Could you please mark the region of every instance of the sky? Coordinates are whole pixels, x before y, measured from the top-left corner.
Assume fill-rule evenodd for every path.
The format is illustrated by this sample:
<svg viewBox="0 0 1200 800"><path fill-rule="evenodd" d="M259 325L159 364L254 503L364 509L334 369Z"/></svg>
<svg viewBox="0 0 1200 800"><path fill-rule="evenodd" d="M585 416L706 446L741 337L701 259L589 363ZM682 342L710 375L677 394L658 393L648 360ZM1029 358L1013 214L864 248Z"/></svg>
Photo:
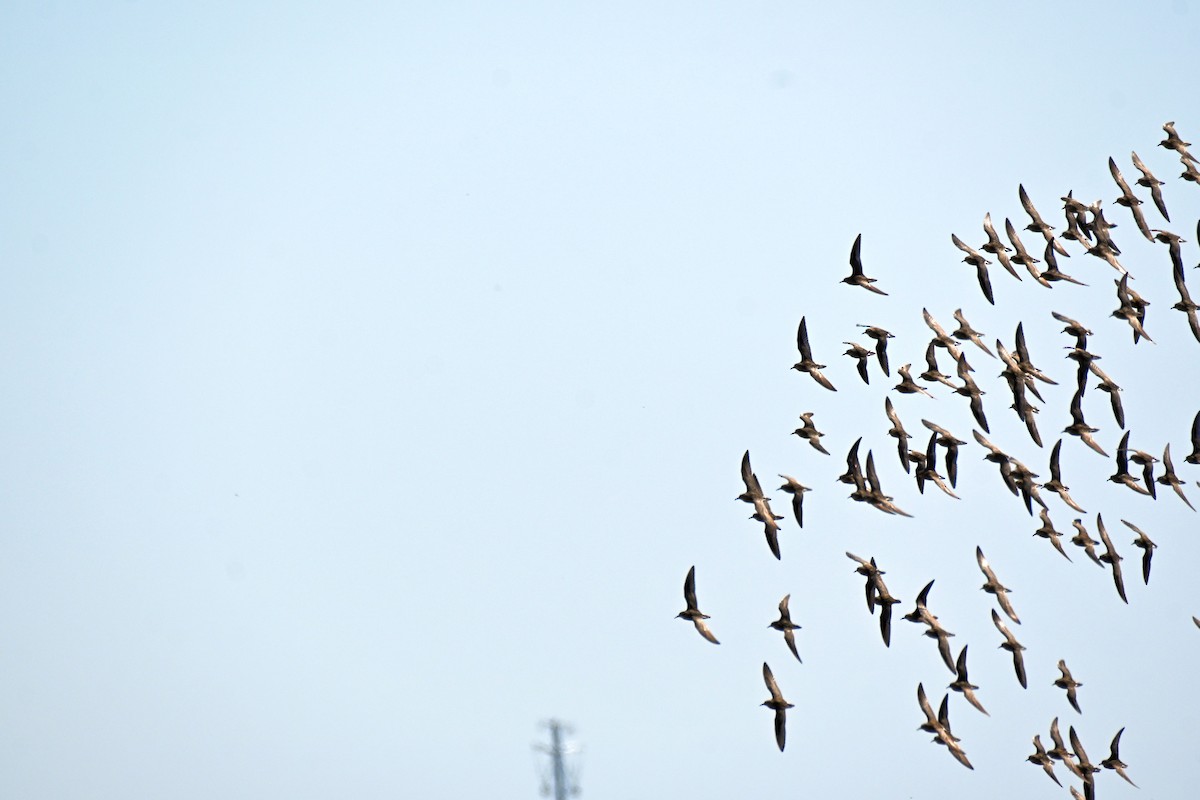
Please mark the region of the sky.
<svg viewBox="0 0 1200 800"><path fill-rule="evenodd" d="M1200 762L1190 739L1200 708L1188 678L1200 652L1194 579L1197 517L1169 491L1154 502L1106 480L1115 465L1065 436L1063 474L1093 536L1099 511L1123 556L1129 605L1076 547L1069 564L1031 532L1039 526L981 456L965 401L939 386L931 398L893 393L896 365L924 360L924 307L949 329L959 307L990 344L1023 325L1035 363L1048 373L1038 449L1009 409L999 363L968 345L995 442L1047 478L1049 450L1066 424L1075 369L1052 309L1085 322L1102 368L1121 385L1132 446L1158 455L1168 442L1193 502L1200 502L1200 467L1183 463L1199 401L1196 342L1178 311L1166 248L1141 239L1106 168L1111 155L1133 181L1132 150L1163 180L1169 224L1145 201L1149 223L1182 235L1184 265L1196 265L1200 186L1180 180L1178 157L1157 145L1169 120L1189 142L1200 136L1189 57L1200 43L1196 4L1180 0L1139 5L666 3L5 3L0 16L0 520L0 796L7 798L527 798L539 792L547 718L570 723L584 798L778 796L1067 797L1025 758L1056 715L1098 764L1117 730L1136 790L1107 771L1096 779L1101 797L1184 797ZM1018 183L1052 226L1062 227L1061 195L1103 201L1155 342L1135 345L1116 308L1113 268L1074 247L1060 267L1089 285L1044 288L991 267L996 306L987 305L950 234L979 247L984 214L1024 226ZM953 696L949 717L976 769L967 771L919 730L918 681L937 705L952 677L920 629L898 618L885 648L846 551L876 557L903 612L931 578L930 607L963 646L987 718ZM964 438L956 500L917 488L898 466L882 406L888 395L920 447L926 417ZM787 472L809 485L804 529L784 519L779 562L737 496L745 450L780 514L789 506L774 477ZM1031 685L1022 691L990 619L976 545L1012 592ZM907 520L846 500L844 453L860 435ZM860 382L842 342L865 342L859 323L890 329L893 377ZM787 750L776 749L761 664L768 662L790 703ZM683 576L695 565L699 602L721 644L713 647L681 619ZM801 316L836 394L791 370ZM1083 409L1110 454L1121 437L1103 394L1089 389ZM843 285L851 242L861 232L863 263L888 297ZM1159 546L1149 587L1121 518L1139 525ZM802 665L767 626L789 592ZM1081 683L1079 715L1052 684L1061 658ZM789 435L811 410L832 457ZM1047 495L1055 527L1070 532L1074 511Z"/></svg>

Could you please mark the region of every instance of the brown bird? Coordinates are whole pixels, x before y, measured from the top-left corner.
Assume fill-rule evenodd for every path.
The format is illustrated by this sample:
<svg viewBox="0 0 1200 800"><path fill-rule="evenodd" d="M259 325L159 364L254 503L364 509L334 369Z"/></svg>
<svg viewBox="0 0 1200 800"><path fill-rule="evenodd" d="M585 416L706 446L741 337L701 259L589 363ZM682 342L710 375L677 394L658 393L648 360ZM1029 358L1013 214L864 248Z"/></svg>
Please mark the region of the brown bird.
<svg viewBox="0 0 1200 800"><path fill-rule="evenodd" d="M1053 228L1045 223L1030 200L1022 185L1019 185L1019 197L1022 206L1031 219L1031 223L1025 229L1042 234L1047 244L1064 256L1069 257L1069 254L1053 234Z"/></svg>
<svg viewBox="0 0 1200 800"><path fill-rule="evenodd" d="M1123 390L1092 360L1088 362L1088 371L1101 380L1095 388L1108 394L1114 417L1119 427L1125 428L1125 420L1120 392Z"/></svg>
<svg viewBox="0 0 1200 800"><path fill-rule="evenodd" d="M1198 412L1193 422L1191 433L1192 452L1185 457L1185 461L1190 464L1200 464L1200 412Z"/></svg>
<svg viewBox="0 0 1200 800"><path fill-rule="evenodd" d="M1057 320L1066 324L1062 331L1076 337L1076 348L1086 351L1087 343L1087 337L1093 333L1079 322L1058 312L1052 311L1052 316Z"/></svg>
<svg viewBox="0 0 1200 800"><path fill-rule="evenodd" d="M1082 392L1077 391L1074 395L1071 404L1070 411L1073 423L1062 432L1078 437L1093 450L1105 457L1109 456L1091 435L1100 429L1088 426L1084 420L1082 408Z"/></svg>
<svg viewBox="0 0 1200 800"><path fill-rule="evenodd" d="M1137 784L1132 781L1124 771L1129 766L1120 760L1118 751L1119 747L1119 742L1125 728L1124 727L1117 732L1112 741L1110 747L1110 756L1101 762L1101 767L1113 770L1130 784L1137 788Z"/></svg>
<svg viewBox="0 0 1200 800"><path fill-rule="evenodd" d="M704 620L711 618L701 612L698 607L695 590L695 569L693 565L686 576L684 587L685 601L687 605L686 609L678 614L676 618L681 618L692 621L697 631L706 639L715 644L720 644Z"/></svg>
<svg viewBox="0 0 1200 800"><path fill-rule="evenodd" d="M1010 590L998 581L980 547L976 547L976 557L979 567L987 579L981 588L987 593L995 595L1002 608L1010 619L1019 624L1021 623L1015 612L1007 595Z"/></svg>
<svg viewBox="0 0 1200 800"><path fill-rule="evenodd" d="M991 222L990 213L986 213L983 223L983 227L988 237L988 242L982 245L980 249L995 255L1003 267L1014 277L1021 281L1020 276L1014 268L1008 255L1011 249L1002 243Z"/></svg>
<svg viewBox="0 0 1200 800"><path fill-rule="evenodd" d="M1101 540L1105 547L1105 552L1099 556L1100 560L1111 565L1114 583L1119 595L1124 602L1128 605L1120 563L1123 558L1117 553L1113 544L1107 533L1100 514L1097 514L1097 525Z"/></svg>
<svg viewBox="0 0 1200 800"><path fill-rule="evenodd" d="M945 462L947 473L947 478L952 486L957 487L957 462L960 445L968 444L965 440L959 439L945 429L926 419L922 419L922 424L928 429L937 434L936 443L946 448Z"/></svg>
<svg viewBox="0 0 1200 800"><path fill-rule="evenodd" d="M980 687L969 683L966 662L967 648L965 644L958 657L956 664L957 679L947 687L952 690L962 693L969 703L986 715L990 716L973 692Z"/></svg>
<svg viewBox="0 0 1200 800"><path fill-rule="evenodd" d="M900 461L906 473L910 473L910 464L908 453L907 440L912 437L906 432L890 399L885 396L885 412L892 425L887 435L897 438Z"/></svg>
<svg viewBox="0 0 1200 800"><path fill-rule="evenodd" d="M775 711L775 720L774 724L776 741L781 753L784 749L786 740L786 710L795 706L786 701L779 689L771 670L765 661L763 667L763 677L771 697L761 704Z"/></svg>
<svg viewBox="0 0 1200 800"><path fill-rule="evenodd" d="M931 340L926 348L925 357L927 369L918 376L923 380L932 383L941 383L954 390L958 388L949 380L949 376L944 374L939 371L936 359L936 340Z"/></svg>
<svg viewBox="0 0 1200 800"><path fill-rule="evenodd" d="M1143 485L1149 494L1156 499L1156 484L1153 473L1154 465L1158 463L1158 459L1146 452L1130 448L1128 451L1128 457L1130 461L1142 467L1143 473Z"/></svg>
<svg viewBox="0 0 1200 800"><path fill-rule="evenodd" d="M956 235L952 234L952 241L956 247L967 254L963 261L976 267L978 282L985 297L991 305L995 305L993 292L987 268L991 262L978 252L960 240Z"/></svg>
<svg viewBox="0 0 1200 800"><path fill-rule="evenodd" d="M1033 743L1035 747L1035 753L1028 756L1026 760L1039 766L1041 766L1048 776L1057 784L1061 786L1059 779L1055 775L1053 769L1053 761L1047 753L1040 740L1040 735L1033 736Z"/></svg>
<svg viewBox="0 0 1200 800"><path fill-rule="evenodd" d="M887 340L891 338L895 338L893 334L882 328L877 326L869 326L860 324L859 327L864 328L864 333L876 342L875 351L881 368L885 375L890 377L890 372L887 351Z"/></svg>
<svg viewBox="0 0 1200 800"><path fill-rule="evenodd" d="M769 627L783 632L786 644L799 663L803 663L798 653L795 639L794 631L802 627L794 624L790 618L789 607L790 593L783 598L778 607L780 614L779 619L770 623Z"/></svg>
<svg viewBox="0 0 1200 800"><path fill-rule="evenodd" d="M1183 161L1196 161L1187 150L1191 143L1185 142L1179 136L1174 127L1174 121L1163 124L1162 128L1167 134L1167 138L1161 141L1158 145L1167 149L1172 150L1178 153Z"/></svg>
<svg viewBox="0 0 1200 800"><path fill-rule="evenodd" d="M807 441L814 449L824 454L829 455L829 453L820 442L824 434L818 430L812 420L815 412L805 412L799 416L803 421L803 426L794 430L793 434Z"/></svg>
<svg viewBox="0 0 1200 800"><path fill-rule="evenodd" d="M1153 553L1157 546L1140 528L1126 520L1122 519L1122 523L1139 535L1133 540L1133 544L1143 550L1142 563L1142 572L1144 580L1144 584L1148 585L1149 578Z"/></svg>
<svg viewBox="0 0 1200 800"><path fill-rule="evenodd" d="M914 610L902 617L907 621L926 624L928 629L922 634L937 641L939 651L947 667L952 673L956 672L953 657L950 651L948 638L955 635L944 628L940 623L937 616L930 612L927 605L928 595L935 581L931 580L919 593Z"/></svg>
<svg viewBox="0 0 1200 800"><path fill-rule="evenodd" d="M813 359L806 328L806 320L803 316L797 332L797 343L801 358L792 368L809 374L818 383L830 391L837 391L831 382L819 371L827 365L817 363Z"/></svg>
<svg viewBox="0 0 1200 800"><path fill-rule="evenodd" d="M1095 550L1095 546L1098 542L1092 539L1084 527L1081 519L1075 519L1072 523L1078 533L1072 537L1071 542L1076 545L1083 548L1090 559L1099 566L1103 567L1103 564L1099 558Z"/></svg>
<svg viewBox="0 0 1200 800"><path fill-rule="evenodd" d="M912 379L910 371L912 364L906 364L900 367L898 371L902 378L901 383L893 387L896 391L906 394L919 393L929 397L934 397L929 392L920 386Z"/></svg>
<svg viewBox="0 0 1200 800"><path fill-rule="evenodd" d="M856 286L860 286L872 292L882 295L888 295L873 285L876 279L865 276L861 259L861 241L862 237L861 232L856 238L852 247L849 261L852 269L851 275L845 278L841 282Z"/></svg>
<svg viewBox="0 0 1200 800"><path fill-rule="evenodd" d="M1128 288L1128 274L1124 274L1117 284L1117 292L1119 307L1111 313L1113 317L1126 320L1133 330L1135 344L1141 337L1154 344L1152 337L1148 336L1143 325L1146 303L1135 300L1135 293Z"/></svg>
<svg viewBox="0 0 1200 800"><path fill-rule="evenodd" d="M872 355L872 351L857 343L851 342L843 342L850 347L844 354L855 359L857 370L864 383L869 384L868 361Z"/></svg>
<svg viewBox="0 0 1200 800"><path fill-rule="evenodd" d="M781 553L778 540L778 533L780 529L776 521L784 517L774 514L770 507L769 499L763 494L760 483L751 469L748 449L744 454L741 464L741 476L746 490L736 498L753 505L754 511L750 518L760 521L764 524L764 533L771 552L777 559L781 559Z"/></svg>
<svg viewBox="0 0 1200 800"><path fill-rule="evenodd" d="M1050 288L1049 282L1034 265L1041 261L1030 255L1021 241L1011 221L1005 218L1006 233L1015 251L1015 255L1011 256L1011 261L1025 267L1034 280L1045 287Z"/></svg>
<svg viewBox="0 0 1200 800"><path fill-rule="evenodd" d="M1047 266L1040 274L1041 281L1048 282L1053 282L1064 281L1081 286L1086 286L1088 285L1061 271L1057 261L1053 247L1047 243L1044 253L1044 259ZM1053 243L1058 244L1057 239Z"/></svg>
<svg viewBox="0 0 1200 800"><path fill-rule="evenodd" d="M1064 660L1058 661L1058 668L1062 674L1053 682L1055 686L1066 690L1068 700L1071 705L1078 713L1082 713L1077 700L1077 687L1084 685L1076 681L1067 667Z"/></svg>
<svg viewBox="0 0 1200 800"><path fill-rule="evenodd" d="M1072 725L1069 729L1069 738L1076 757L1076 765L1084 783L1084 800L1094 800L1094 773L1100 772L1100 768L1092 764L1086 754Z"/></svg>
<svg viewBox="0 0 1200 800"><path fill-rule="evenodd" d="M949 335L961 341L969 341L973 343L991 357L995 357L991 350L984 344L981 338L982 333L972 328L966 319L961 309L957 309L953 315L955 319L959 324L958 328Z"/></svg>
<svg viewBox="0 0 1200 800"><path fill-rule="evenodd" d="M795 478L787 475L780 474L779 476L787 482L779 488L792 495L792 506L793 512L799 527L803 528L803 497L806 492L811 491L811 489L803 485Z"/></svg>
<svg viewBox="0 0 1200 800"><path fill-rule="evenodd" d="M1129 452L1128 443L1131 431L1126 431L1119 444L1116 457L1117 471L1109 477L1110 481L1125 485L1139 494L1150 495L1149 491L1140 485L1137 478L1130 473L1128 467L1128 456Z"/></svg>
<svg viewBox="0 0 1200 800"><path fill-rule="evenodd" d="M1147 239L1152 241L1153 237L1149 230L1143 214L1140 208L1142 201L1134 195L1130 187L1123 177L1114 159L1110 157L1108 161L1110 172L1114 180L1122 191L1122 195L1115 202L1130 209L1136 224L1139 229Z"/></svg>
<svg viewBox="0 0 1200 800"><path fill-rule="evenodd" d="M938 715L934 716L924 691L923 684L918 684L918 701L921 708L926 717L926 722L920 725L918 729L935 734L934 742L946 746L953 757L963 765L973 770L973 767L959 744L959 739L952 734L949 723L948 714L948 695L944 697Z"/></svg>
<svg viewBox="0 0 1200 800"><path fill-rule="evenodd" d="M1137 180L1136 184L1150 189L1152 198L1162 217L1169 222L1170 218L1165 206L1160 187L1165 184L1156 178L1144 164L1135 152L1131 152L1132 160L1135 167L1142 173L1143 177Z"/></svg>
<svg viewBox="0 0 1200 800"><path fill-rule="evenodd" d="M1170 456L1170 443L1165 446L1163 458L1164 474L1155 479L1157 483L1167 486L1170 486L1189 508L1195 511L1195 509L1183 493L1182 487L1183 483L1176 474Z"/></svg>
<svg viewBox="0 0 1200 800"><path fill-rule="evenodd" d="M936 456L936 450L938 434L934 432L931 436L927 446L924 459L918 463L915 475L919 491L923 494L924 484L927 480L933 482L949 496L959 499L957 495L947 486L943 478L936 470L937 461Z"/></svg>
<svg viewBox="0 0 1200 800"><path fill-rule="evenodd" d="M1075 756L1067 749L1059 729L1057 716L1052 721L1050 728L1050 735L1053 747L1046 752L1052 759L1062 761L1076 777L1083 778L1075 763Z"/></svg>
<svg viewBox="0 0 1200 800"><path fill-rule="evenodd" d="M1012 653L1015 671L1019 682L1023 688L1027 688L1027 680L1022 653L1026 648L1017 641L1015 637L1002 621L998 613L992 608L991 615L994 626L1005 638L1005 642L999 646Z"/></svg>
<svg viewBox="0 0 1200 800"><path fill-rule="evenodd" d="M1049 465L1051 476L1051 480L1041 485L1044 489L1056 493L1070 507L1080 513L1087 513L1070 496L1068 487L1064 485L1061 478L1060 453L1063 439L1059 438L1052 450Z"/></svg>
<svg viewBox="0 0 1200 800"><path fill-rule="evenodd" d="M1173 276L1177 291L1180 296L1180 300L1172 306L1172 309L1180 311L1186 314L1190 330L1195 338L1200 342L1200 320L1197 316L1197 311L1200 306L1192 300L1185 282L1182 263L1173 269Z"/></svg>
<svg viewBox="0 0 1200 800"><path fill-rule="evenodd" d="M965 357L959 357L958 362L958 376L963 384L956 388L955 392L969 399L970 409L975 420L986 433L990 431L982 403L982 397L984 393L970 376L970 372L967 368Z"/></svg>
<svg viewBox="0 0 1200 800"><path fill-rule="evenodd" d="M1063 534L1054 528L1046 509L1042 509L1039 514L1043 524L1033 535L1050 540L1055 549L1069 561L1071 560L1063 548L1060 539Z"/></svg>

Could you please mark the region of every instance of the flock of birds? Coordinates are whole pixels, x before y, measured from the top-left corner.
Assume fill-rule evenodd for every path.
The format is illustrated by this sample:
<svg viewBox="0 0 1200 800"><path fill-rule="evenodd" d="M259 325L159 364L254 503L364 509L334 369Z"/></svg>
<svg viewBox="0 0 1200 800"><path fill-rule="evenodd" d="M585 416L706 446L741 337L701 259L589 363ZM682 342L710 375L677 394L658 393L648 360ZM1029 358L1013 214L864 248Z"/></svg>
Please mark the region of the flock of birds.
<svg viewBox="0 0 1200 800"><path fill-rule="evenodd" d="M1010 351L998 338L992 351L959 309L953 315L959 326L949 334L925 308L922 317L933 334L924 352L927 369L914 379L910 362L900 366L896 393L927 395L946 389L966 399L978 428L971 435L997 466L1003 483L1032 516L1036 505L1041 525L1032 535L1046 539L1070 562L1042 491L1054 494L1074 512L1086 514L1064 485L1060 461L1063 438L1054 443L1049 460L1049 480L1039 482L1040 475L990 441L983 397L963 348L968 344L1001 361L1012 407L1037 447L1044 446L1037 420L1040 385L1057 383L1033 363L1020 322ZM1007 245L997 234L989 213L982 222L987 241L976 250L952 233L951 240L975 269L985 300L995 305L989 269L993 258L1018 281L1023 278L1017 266L1046 288L1058 281L1087 285L1060 270L1057 258L1072 256L1062 240L1070 240L1117 271L1117 307L1111 315L1130 325L1134 344L1150 338L1145 323L1148 302L1129 286L1131 276L1119 260L1121 249L1113 239L1100 201L1087 205L1068 194L1064 197L1065 229L1060 235L1044 221L1021 185L1018 197L1031 222L1025 228L1044 237L1043 259L1030 255L1011 220L1005 219ZM909 448L910 435L888 396L883 406L902 470L913 476L922 495L927 484L956 499L958 450L969 442L926 418L920 421L931 434L923 449ZM1095 363L1102 357L1087 350L1090 330L1082 323L1053 311L1072 340L1067 357L1077 363L1069 424L1063 431L1102 457L1110 457L1084 418L1083 402L1088 386L1107 394L1116 425L1126 429L1120 386ZM1062 786L1054 767L1059 763L1082 784L1082 792L1069 786L1072 797L1094 798L1097 773L1109 769L1134 786L1118 753L1124 727L1111 740L1108 756L1095 765L1071 725L1065 742L1056 716L1047 731L1052 747L1047 750L1039 733L1032 736L1034 752L1026 758ZM1170 489L1194 512L1166 443L1161 458L1131 447L1127 428L1115 449L1115 473L1108 479L1141 495L1158 496L1158 488ZM1179 235L1149 226L1138 198L1111 157L1108 168L1122 195L1115 202L1128 209L1144 238L1167 246L1179 299L1172 308L1184 313L1193 336L1200 342L1199 306L1189 297ZM965 644L954 657L946 630L928 606L932 580L918 593L913 610L901 618L926 627L924 635L935 640L942 660L955 679L947 687L987 716L969 677ZM854 487L849 497L889 515L909 516L882 487L871 450L860 460L861 436L846 455L846 470L837 480ZM1119 598L1128 604L1120 556L1100 513L1096 515L1094 540L1082 516L1075 518L1070 543L1082 549L1090 561L1110 571ZM878 616L882 641L890 647L893 606L902 602L890 593L875 558L846 553L864 580L867 611ZM736 498L753 506L752 519L762 524L770 553L781 560L780 521L753 470L748 450L741 460L742 493ZM925 719L919 726L963 766L974 769L959 738L950 729L948 692L935 714L922 682L916 686L917 703ZM891 376L888 347L893 335L879 326L859 325L874 345L845 341L862 383L870 384L872 360L884 376ZM785 698L768 663L762 663L763 678L771 698L761 704L774 711L775 741L781 752L785 748L787 710L794 707ZM828 391L837 391L813 353L805 317L796 332L800 360L792 366ZM685 609L676 616L692 623L704 640L720 644L698 603L694 565L684 581ZM981 590L993 595L1008 621L1021 624L1008 592L979 546L975 558L986 580ZM1168 121L1161 146L1177 154L1184 167L1183 179L1200 185L1200 164ZM994 608L991 621L1004 640L1000 647L1011 653L1017 682L1028 688L1022 645ZM1142 175L1135 184L1148 189L1159 216L1170 222L1159 181L1134 151L1131 163ZM860 233L850 252L851 274L841 282L887 295L863 269ZM781 632L791 654L800 662L788 594L778 605L779 617L768 626ZM1155 544L1139 526L1122 518L1141 554L1141 576L1148 586ZM806 486L793 476L781 474L797 526L803 527ZM822 454L828 455L812 412L805 412L794 434ZM1058 660L1058 686L1075 712L1081 713L1076 681L1064 660ZM1188 465L1200 465L1200 416L1198 412L1191 428L1191 451L1184 459ZM954 377L940 372L938 358L944 353L954 364Z"/></svg>

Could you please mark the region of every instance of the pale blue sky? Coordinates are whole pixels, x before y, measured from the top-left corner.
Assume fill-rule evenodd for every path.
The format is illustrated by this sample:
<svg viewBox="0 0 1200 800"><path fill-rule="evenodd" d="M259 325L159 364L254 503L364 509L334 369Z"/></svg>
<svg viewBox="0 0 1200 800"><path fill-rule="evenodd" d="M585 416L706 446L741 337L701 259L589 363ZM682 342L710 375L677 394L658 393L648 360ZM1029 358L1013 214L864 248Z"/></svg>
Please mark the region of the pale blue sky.
<svg viewBox="0 0 1200 800"><path fill-rule="evenodd" d="M922 363L925 305L946 326L958 307L993 341L1023 321L1036 362L1058 379L1038 420L1047 446L1038 451L1009 410L999 364L971 351L995 441L1041 472L1067 413L1074 372L1051 308L1087 322L1104 369L1122 385L1133 446L1158 454L1167 441L1197 503L1200 469L1182 463L1199 400L1195 342L1177 311L1166 249L1140 239L1105 165L1136 150L1162 180L1171 218L1188 266L1196 264L1200 187L1180 181L1177 157L1158 146L1165 120L1200 142L1192 66L1199 43L1195 4L912 4L474 3L24 3L0 8L0 520L0 798L522 798L536 795L538 722L555 715L576 727L585 798L779 796L1066 797L1024 758L1055 715L1076 727L1095 763L1123 725L1122 755L1142 792L1101 774L1103 797L1183 797L1194 783L1197 698L1184 683L1200 653L1194 580L1197 517L1171 494L1152 502L1105 481L1114 463L1066 441L1064 478L1093 521L1100 510L1124 555L1130 606L1119 603L1107 572L1054 554L974 444L963 449L958 500L917 492L898 467L881 408L890 380L863 386L842 352L864 322L893 330L892 364ZM1061 194L1104 201L1158 345L1131 345L1105 263L1076 251L1061 266L1091 285L1046 290L993 269L997 306L987 306L949 234L981 245L983 214L1024 224L1016 187L1022 181L1048 222L1061 226ZM952 697L951 720L977 770L967 772L918 731L917 681L938 701L951 676L916 627L899 620L885 650L845 550L877 557L904 612L931 577L933 610L964 645L989 719ZM737 462L748 447L765 487L784 471L811 485L804 531L784 520L783 562L775 562L741 502ZM974 547L983 546L1021 615L1031 688L1021 691L989 619ZM843 454L858 434L876 451L884 485L916 519L893 519L845 499ZM936 400L892 396L911 433L926 416L969 439L967 404L943 390ZM766 659L793 704L787 752L775 750L760 670ZM692 564L720 648L677 619L684 575ZM790 370L801 315L838 394ZM856 234L887 298L840 285ZM1120 517L1139 523L1160 546L1148 589ZM766 626L789 591L803 666ZM1084 410L1111 453L1120 437L1103 394L1089 391ZM833 458L789 437L801 411L815 411ZM1051 684L1062 657L1082 682L1080 717ZM1073 512L1049 497L1056 527L1069 531Z"/></svg>

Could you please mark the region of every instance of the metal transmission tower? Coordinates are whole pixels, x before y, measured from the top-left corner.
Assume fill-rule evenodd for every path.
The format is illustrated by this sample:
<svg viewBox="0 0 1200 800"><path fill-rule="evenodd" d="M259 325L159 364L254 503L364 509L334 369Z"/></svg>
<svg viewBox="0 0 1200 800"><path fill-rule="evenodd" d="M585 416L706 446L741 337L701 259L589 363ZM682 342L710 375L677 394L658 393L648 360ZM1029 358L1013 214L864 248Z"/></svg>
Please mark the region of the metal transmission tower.
<svg viewBox="0 0 1200 800"><path fill-rule="evenodd" d="M579 753L580 749L577 745L565 743L564 735L572 732L571 728L558 720L551 719L543 724L550 730L550 745L535 744L534 749L550 756L549 775L543 771L541 793L546 796L552 795L555 800L565 800L569 797L579 795L581 791L579 786L577 765L568 765L567 757Z"/></svg>

